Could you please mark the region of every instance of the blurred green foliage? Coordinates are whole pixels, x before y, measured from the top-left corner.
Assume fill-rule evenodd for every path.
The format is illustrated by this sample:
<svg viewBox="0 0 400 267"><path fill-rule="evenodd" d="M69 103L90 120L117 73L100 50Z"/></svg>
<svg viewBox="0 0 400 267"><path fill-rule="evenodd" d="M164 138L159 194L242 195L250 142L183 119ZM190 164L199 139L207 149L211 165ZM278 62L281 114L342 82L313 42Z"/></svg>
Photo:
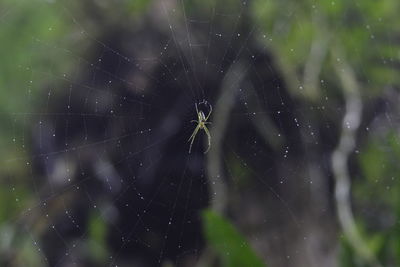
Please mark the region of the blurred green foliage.
<svg viewBox="0 0 400 267"><path fill-rule="evenodd" d="M265 266L262 260L257 256L243 236L239 233L229 221L211 210L204 210L203 216L206 239L221 261L221 266L226 267L237 267L246 266L259 267Z"/></svg>
<svg viewBox="0 0 400 267"><path fill-rule="evenodd" d="M371 249L375 252L379 259L385 266L394 265L400 262L400 232L399 228L400 216L400 166L398 163L400 160L400 142L397 134L391 131L379 137L370 138L372 139L361 152L358 157L363 176L362 179L358 179L354 185L354 198L359 210L363 211L359 217L359 225ZM344 245L343 255L350 254L349 247ZM345 257L349 259L352 257Z"/></svg>
<svg viewBox="0 0 400 267"><path fill-rule="evenodd" d="M282 68L289 70L288 79L295 80L297 85L291 90L297 90L308 82L302 77L305 73L305 69L308 62L313 62L313 51L322 50L320 56L322 61L319 79L333 82L331 88L335 88L336 77L332 79L332 69L327 58L332 48L339 47L343 50L346 59L357 73L357 77L362 83L364 93L369 96L379 94L386 85L399 85L400 81L396 68L393 67L400 58L398 51L399 45L396 41L400 31L400 18L397 13L400 8L400 2L396 0L390 0L376 1L372 0L356 1L337 0L333 1L317 1L309 0L295 1L291 0L271 1L255 0L252 9L256 21L265 32L270 48L281 62ZM314 98L322 93L313 88L311 92L303 93L307 97Z"/></svg>
<svg viewBox="0 0 400 267"><path fill-rule="evenodd" d="M362 89L362 96L367 99L380 96L384 89L390 86L400 86L397 64L400 58L398 37L400 33L400 17L397 13L400 9L400 2L396 0L376 1L372 0L358 1L336 0L332 1L294 0L270 1L255 0L252 5L252 12L256 21L265 33L265 41L275 57L287 83L294 95L298 95L307 100L318 101L326 95L336 95L341 89L340 81L333 70L332 62L344 60L351 66ZM354 192L354 201L357 205L356 214L358 225L366 242L382 264L394 266L400 262L400 237L398 227L400 211L400 195L399 170L400 150L398 134L393 132L382 138L377 138L371 134L368 138L367 144L358 155L359 161L363 174L352 187ZM355 255L353 250L344 237L341 242L341 266L362 266ZM344 58L335 58L333 51L338 48L343 52ZM307 74L315 79L314 84L307 83ZM320 81L324 81L324 90L321 89ZM309 68L311 61L313 68ZM327 88L331 92L324 92Z"/></svg>
<svg viewBox="0 0 400 267"><path fill-rule="evenodd" d="M26 150L29 146L30 137L25 135L25 129L29 129L31 120L25 118L23 114L31 111L38 95L47 80L36 79L36 73L46 70L45 63L49 58L45 51L38 53L35 49L35 38L50 41L55 41L60 38L65 30L65 26L53 11L51 5L45 5L41 8L38 8L39 1L3 1L0 5L1 12L0 17L0 34L2 38L0 44L0 56L1 60L0 67L0 123L1 127L0 136L0 203L7 203L7 205L0 205L0 228L3 223L17 215L26 205L32 191L28 189L32 181L28 182L29 172L29 165L24 163L21 167L21 161L15 159L24 157ZM63 68L67 65L62 62L56 62L52 64ZM49 30L50 26L54 30Z"/></svg>
<svg viewBox="0 0 400 267"><path fill-rule="evenodd" d="M89 220L89 225L88 227L89 231L88 235L89 249L89 254L93 259L93 261L99 264L106 262L107 250L107 245L106 241L108 230L107 226L102 217L97 214L92 213Z"/></svg>
<svg viewBox="0 0 400 267"><path fill-rule="evenodd" d="M58 14L55 9L55 5L44 4L40 1L6 1L0 4L2 10L6 10L1 16L0 36L3 36L0 46L1 63L0 68L0 122L2 126L0 133L0 145L1 149L0 158L0 172L4 174L10 172L17 178L26 174L17 161L11 160L23 156L29 145L30 138L22 133L31 126L32 121L26 118L23 114L29 113L41 98L40 94L47 83L49 79L43 79L43 73L48 72L50 66L55 71L67 71L71 64L61 55L54 55L50 49L38 49L38 42L53 43L64 42L67 25ZM54 62L54 58L60 59Z"/></svg>
<svg viewBox="0 0 400 267"><path fill-rule="evenodd" d="M364 97L378 96L386 85L400 85L398 69L394 67L400 56L398 43L400 28L400 0L329 1L296 0L254 0L251 4L251 15L265 33L265 41L275 57L281 61L281 71L288 71L287 79L295 80L297 85L292 89L296 90L305 83L304 75L307 64L310 60L313 45L322 46L322 61L317 77L332 84L326 88L340 88L329 60L332 47L341 47L347 60L354 69L363 88ZM0 174L0 229L10 228L10 218L14 218L32 198L29 177L29 165L20 166L22 161L12 159L24 157L29 145L29 138L24 134L34 121L27 120L23 113L28 113L43 100L43 91L55 77L60 77L62 73L69 73L74 66L74 59L59 50L75 45L74 54L79 54L76 44L83 44L77 35L77 28L59 1L25 0L3 0L0 4L0 56L1 60L0 69ZM380 138L371 136L365 147L361 148L358 160L363 174L353 186L355 203L359 211L357 218L364 237L381 262L388 265L400 262L400 192L399 173L400 147L398 133L392 132ZM208 242L225 266L263 266L262 262L245 240L227 220L210 211L204 211L205 230ZM104 2L104 16L113 17L114 22L126 17L139 18L151 1L137 1L123 0L118 6ZM89 245L93 255L98 255L97 261L101 262L105 253L105 241L106 229L103 221L93 214L90 221ZM21 266L40 266L32 242L21 239L11 245L21 248ZM353 251L344 238L341 242L341 266L359 266ZM189 1L186 6L189 12L194 13L200 8L209 9L216 3L209 1ZM322 94L314 89L305 96L314 99ZM244 170L235 167L240 164L234 164L234 173L242 173L239 177L247 176ZM106 11L111 5L119 10L108 15Z"/></svg>

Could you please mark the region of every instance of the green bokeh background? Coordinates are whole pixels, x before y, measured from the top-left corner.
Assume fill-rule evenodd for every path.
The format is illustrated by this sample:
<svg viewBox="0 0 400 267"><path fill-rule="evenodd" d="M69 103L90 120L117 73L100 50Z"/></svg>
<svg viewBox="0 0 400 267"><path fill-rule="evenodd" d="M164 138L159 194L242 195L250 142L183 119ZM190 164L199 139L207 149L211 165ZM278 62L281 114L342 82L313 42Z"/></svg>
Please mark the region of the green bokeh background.
<svg viewBox="0 0 400 267"><path fill-rule="evenodd" d="M72 73L77 60L65 53L58 53L59 49L68 49L78 56L90 47L88 40L77 33L81 22L93 38L100 34L102 25L91 24L90 20L80 8L79 1L3 0L0 4L0 215L0 253L12 247L17 248L20 254L18 266L42 266L40 254L32 243L28 232L18 231L20 213L32 205L32 200L35 196L35 182L30 173L29 153L30 149L29 129L34 125L24 114L32 112L45 103L43 93L49 91L49 86L57 90L57 78ZM342 58L351 66L360 84L362 99L367 102L381 97L385 89L390 87L397 91L400 81L399 74L400 46L400 2L396 0L375 0L352 1L345 0L325 1L299 0L254 0L249 3L250 19L268 35L264 40L273 57L278 59L278 65L291 92L299 102L313 104L321 103L323 99L320 81L324 83L325 94L330 96L332 106L341 103L341 85L333 70L334 50L340 49ZM400 263L400 164L400 145L397 129L386 129L378 134L363 132L363 143L355 158L362 171L353 179L352 190L357 224L368 246L384 266L395 266ZM207 240L216 255L220 255L223 266L243 266L237 262L253 262L252 266L261 266L259 258L231 222L208 210L204 215ZM133 24L139 21L149 6L149 1L137 1L122 0L117 4L106 1L98 1L109 25L121 25L121 17ZM102 262L106 254L105 236L107 231L100 217L94 214L90 218L90 232L88 236L89 251L96 261ZM311 47L320 41L324 49L319 68L318 83L308 84L303 78ZM339 262L341 266L363 266L344 236L339 233L337 239L340 244ZM213 1L194 1L185 1L189 13L206 6L213 5ZM237 172L245 173L237 163L232 168ZM367 209L370 214L360 212ZM21 165L23 158L28 159Z"/></svg>

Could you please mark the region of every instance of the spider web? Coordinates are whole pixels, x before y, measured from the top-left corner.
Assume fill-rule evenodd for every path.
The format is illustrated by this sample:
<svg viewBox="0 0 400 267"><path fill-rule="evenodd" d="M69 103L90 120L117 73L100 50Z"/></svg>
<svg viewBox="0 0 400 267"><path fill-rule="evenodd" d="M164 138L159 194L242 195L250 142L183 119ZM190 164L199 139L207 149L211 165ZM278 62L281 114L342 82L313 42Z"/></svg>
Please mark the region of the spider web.
<svg viewBox="0 0 400 267"><path fill-rule="evenodd" d="M318 182L311 179L298 182L297 193L281 194L280 187L290 182L287 177L295 177L304 162L290 162L299 152L297 135L289 132L300 130L309 134L307 147L319 146L314 134L317 129L302 118L306 110L298 109L285 91L266 50L276 37L248 22L248 2L238 2L232 5L204 4L203 10L196 13L194 4L183 0L175 1L156 1L151 12L135 25L120 22L115 30L112 23L103 23L104 33L87 19L74 14L74 7L46 2L36 3L39 7L52 5L52 12L66 20L69 26L65 31L66 37L59 41L50 41L34 35L29 36L27 47L32 56L32 62L15 66L21 73L29 73L24 88L18 95L27 105L11 112L11 140L5 147L14 153L6 160L10 167L18 166L20 173L8 175L7 184L18 212L4 223L2 228L3 242L8 241L18 247L27 247L27 253L39 265L64 266L68 263L84 264L85 260L105 263L110 266L120 266L131 261L137 264L159 265L169 259L177 264L190 258L196 260L200 257L204 242L201 232L200 210L219 201L219 192L215 192L213 186L225 177L232 191L239 192L249 176L255 179L249 186L263 192L276 202L271 214L262 213L257 219L265 227L274 215L284 214L295 227L303 229L306 224L295 215L298 206L294 204L298 193L308 190L308 183ZM224 171L213 173L207 172L206 136L202 130L198 132L190 155L188 139L196 125L189 122L197 118L194 104L208 101L214 108L210 121L224 113L228 114L224 136L211 136L211 150L219 145ZM11 27L7 22L19 6L13 6L0 14L0 21ZM277 147L285 144L280 159L272 158L273 139ZM286 174L274 173L273 164L288 166ZM329 109L328 97L322 80L321 85ZM42 25L43 29L54 32L53 25ZM58 66L61 60L66 60L66 70ZM257 130L258 126L269 133L263 136ZM34 61L36 54L42 55L41 63ZM207 107L200 104L199 108L207 114ZM235 203L233 209L245 206ZM250 239L257 240L257 231ZM94 254L106 255L97 259ZM223 92L231 92L224 97Z"/></svg>
<svg viewBox="0 0 400 267"><path fill-rule="evenodd" d="M115 266L125 257L126 248L156 246L143 239L143 232L159 231L160 241L155 250L159 252L157 259L158 264L169 256L170 250L179 250L182 255L191 254L198 256L201 240L198 232L190 237L191 224L199 224L200 218L196 213L209 199L202 144L200 134L193 146L193 153L189 155L187 139L194 127L187 122L196 117L193 104L206 100L211 102L216 99L217 88L226 75L228 64L234 63L242 57L249 58L248 64L239 75L256 71L253 65L258 56L251 51L248 42L257 37L266 38L265 34L255 28L247 30L238 29L246 8L246 2L240 3L230 10L216 6L211 7L201 19L193 18L188 13L184 1L178 1L178 6L171 9L167 2L161 1L164 22L169 29L166 36L156 37L152 45L145 38L143 46L150 46L149 51L142 47L141 52L148 52L150 56L140 54L133 56L125 53L134 51L135 47L141 40L128 40L132 48L126 49L99 39L76 18L67 7L57 8L55 12L73 22L69 34L78 36L75 45L85 44L90 51L66 46L62 43L50 43L32 35L31 53L49 53L58 58L67 58L73 67L72 71L64 73L54 69L51 57L46 58L48 65L41 70L34 65L20 66L32 74L23 97L27 98L34 110L13 113L13 126L23 123L22 133L16 130L12 140L17 151L29 145L30 133L33 128L33 143L28 155L8 160L24 166L32 176L27 178L32 187L32 199L20 205L21 213L8 223L19 222L36 249L36 257L42 262L56 266L62 266L67 262L80 263L78 250L86 247L83 241L91 238L87 225L90 216L108 226L118 239L115 251L106 252L108 265ZM243 87L238 94L234 119L248 120L257 115L256 111L248 111L247 94L258 94ZM282 212L292 213L291 209L270 184L258 176L261 184L283 203ZM165 167L161 162L171 162L171 150L178 155L173 160L179 162L179 170L172 162L171 167ZM218 28L217 22L226 19L235 23L232 27ZM59 247L54 256L46 254L52 250L44 244L49 239L52 246ZM242 166L248 165L233 148L229 148ZM127 222L119 222L118 214L132 213ZM195 40L193 28L204 35L199 40ZM192 247L185 245L191 238L198 239ZM151 68L155 65L161 69L155 77ZM246 136L245 143L257 142L254 137ZM143 35L152 41L146 34L156 34L145 28ZM182 99L175 104L168 94ZM272 94L279 94L279 87L272 87ZM15 201L19 202L19 191L14 191ZM267 153L257 146L255 153ZM207 80L214 80L214 84L207 84ZM181 127L184 134L177 133ZM262 92L267 85L257 91ZM265 94L262 101L267 101Z"/></svg>

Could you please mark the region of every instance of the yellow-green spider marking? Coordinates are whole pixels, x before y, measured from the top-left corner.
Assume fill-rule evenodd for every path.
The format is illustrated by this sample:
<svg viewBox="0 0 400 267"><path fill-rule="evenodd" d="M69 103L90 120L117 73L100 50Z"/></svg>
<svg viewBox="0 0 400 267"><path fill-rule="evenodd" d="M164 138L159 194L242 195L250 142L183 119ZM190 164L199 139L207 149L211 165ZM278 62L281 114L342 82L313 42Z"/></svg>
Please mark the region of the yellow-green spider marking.
<svg viewBox="0 0 400 267"><path fill-rule="evenodd" d="M209 112L207 116L205 116L204 112L200 110L201 111L198 110L197 103L195 103L195 106L198 119L197 120L193 120L190 122L194 122L198 124L197 125L192 134L188 140L189 143L190 141L189 155L191 152L192 146L195 138L199 130L203 129L205 132L207 136L208 140L208 147L204 153L206 153L209 151L211 144L211 136L206 124L210 124L212 123L207 121L209 118L212 112L212 106L208 102L209 107ZM203 103L207 103L207 102L205 102Z"/></svg>

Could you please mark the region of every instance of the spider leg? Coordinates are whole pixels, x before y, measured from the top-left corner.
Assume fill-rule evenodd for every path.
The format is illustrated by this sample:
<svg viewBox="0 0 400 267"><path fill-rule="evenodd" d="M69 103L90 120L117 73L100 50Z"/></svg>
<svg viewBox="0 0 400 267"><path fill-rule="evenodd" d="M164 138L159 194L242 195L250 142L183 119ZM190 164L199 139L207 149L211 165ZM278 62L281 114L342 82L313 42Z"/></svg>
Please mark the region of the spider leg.
<svg viewBox="0 0 400 267"><path fill-rule="evenodd" d="M212 106L209 102L208 105L209 103L209 108L210 108L209 112L205 119L207 121L210 116L212 112Z"/></svg>
<svg viewBox="0 0 400 267"><path fill-rule="evenodd" d="M195 136L200 128L200 127L198 124L192 134L188 140L188 142Z"/></svg>
<svg viewBox="0 0 400 267"><path fill-rule="evenodd" d="M189 150L189 154L191 153L191 149L195 138L198 131L199 131L200 127L199 124L195 129L192 134L188 140L188 142L191 141L190 144Z"/></svg>
<svg viewBox="0 0 400 267"><path fill-rule="evenodd" d="M198 122L197 120L191 120L191 122L199 123Z"/></svg>
<svg viewBox="0 0 400 267"><path fill-rule="evenodd" d="M205 125L203 128L207 136L208 140L208 147L204 153L204 154L208 152L211 146L211 136L209 131L207 127Z"/></svg>

